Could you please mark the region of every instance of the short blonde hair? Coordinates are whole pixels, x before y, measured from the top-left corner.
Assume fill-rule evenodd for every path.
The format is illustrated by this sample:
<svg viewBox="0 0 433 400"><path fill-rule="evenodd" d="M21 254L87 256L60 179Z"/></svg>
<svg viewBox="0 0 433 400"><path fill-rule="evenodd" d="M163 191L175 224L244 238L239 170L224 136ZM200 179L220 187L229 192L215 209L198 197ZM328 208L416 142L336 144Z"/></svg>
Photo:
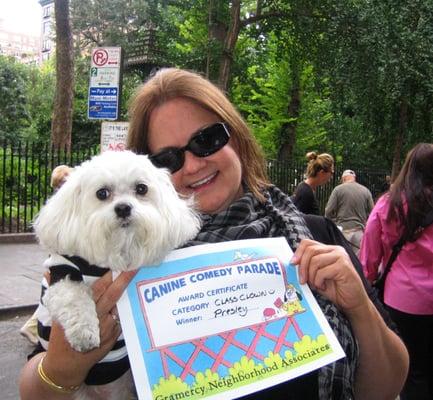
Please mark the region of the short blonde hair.
<svg viewBox="0 0 433 400"><path fill-rule="evenodd" d="M334 159L330 154L326 153L322 153L318 155L317 153L313 151L306 154L306 158L308 161L306 172L306 178L312 177L316 177L319 171L323 170L326 172L332 172L334 165Z"/></svg>
<svg viewBox="0 0 433 400"><path fill-rule="evenodd" d="M70 167L66 165L59 165L53 169L51 176L50 185L53 189L58 189L65 181L67 176L72 172L73 168Z"/></svg>
<svg viewBox="0 0 433 400"><path fill-rule="evenodd" d="M159 71L139 88L129 110L130 122L127 147L136 153L149 154L148 139L148 127L151 114L153 110L167 101L177 98L183 98L188 100L216 115L220 120L228 125L234 148L239 157L241 163L243 181L260 201L264 201L263 191L270 183L267 176L264 156L259 146L244 120L222 91L206 79L194 72L173 68L166 68Z"/></svg>

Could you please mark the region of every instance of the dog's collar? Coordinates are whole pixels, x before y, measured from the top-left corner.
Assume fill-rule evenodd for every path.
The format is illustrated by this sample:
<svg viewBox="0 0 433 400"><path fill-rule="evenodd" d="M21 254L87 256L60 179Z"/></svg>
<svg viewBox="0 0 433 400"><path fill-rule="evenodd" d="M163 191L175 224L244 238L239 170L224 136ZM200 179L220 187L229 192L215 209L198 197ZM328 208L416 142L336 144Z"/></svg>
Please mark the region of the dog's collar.
<svg viewBox="0 0 433 400"><path fill-rule="evenodd" d="M63 257L78 267L83 275L91 276L95 276L99 277L103 275L110 270L107 268L103 268L96 265L89 264L86 260L78 256L74 256L62 255L62 257Z"/></svg>

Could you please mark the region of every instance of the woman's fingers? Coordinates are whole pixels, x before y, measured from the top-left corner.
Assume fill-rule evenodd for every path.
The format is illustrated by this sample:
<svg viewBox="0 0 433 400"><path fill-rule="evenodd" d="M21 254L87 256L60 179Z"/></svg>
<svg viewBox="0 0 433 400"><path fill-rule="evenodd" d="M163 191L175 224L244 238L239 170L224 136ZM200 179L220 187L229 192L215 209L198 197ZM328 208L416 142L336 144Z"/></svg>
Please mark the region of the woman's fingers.
<svg viewBox="0 0 433 400"><path fill-rule="evenodd" d="M102 295L105 293L107 289L113 282L112 275L112 273L113 272L109 271L106 273L100 278L95 281L92 286L93 296L95 303L97 303Z"/></svg>
<svg viewBox="0 0 433 400"><path fill-rule="evenodd" d="M102 347L109 346L110 350L118 338L121 333L121 327L119 318L116 310L112 310L100 318L100 334L101 342L100 346Z"/></svg>
<svg viewBox="0 0 433 400"><path fill-rule="evenodd" d="M365 303L367 296L360 278L352 264L348 255L342 246L334 246L322 244L311 240L302 240L292 259L292 263L296 263L298 267L300 283L307 283L314 289L316 289L330 300L347 311Z"/></svg>
<svg viewBox="0 0 433 400"><path fill-rule="evenodd" d="M131 280L135 275L137 271L132 271L122 272L116 279L112 280L112 271L108 272L94 283L92 287L98 316L103 316L108 313L115 305Z"/></svg>
<svg viewBox="0 0 433 400"><path fill-rule="evenodd" d="M307 239L302 240L295 253L291 261L293 264L298 265L299 279L301 284L303 284L310 280L310 272L314 277L315 271L320 267L319 263L321 259L316 257L331 252L333 246L326 246L318 242Z"/></svg>
<svg viewBox="0 0 433 400"><path fill-rule="evenodd" d="M306 276L306 280L315 287L321 288L316 281L316 277L319 272L323 269L329 266L338 262L339 258L339 253L336 251L331 249L327 249L331 251L323 252L318 252L310 257L309 264L305 263L301 263L301 268L305 271L304 274Z"/></svg>

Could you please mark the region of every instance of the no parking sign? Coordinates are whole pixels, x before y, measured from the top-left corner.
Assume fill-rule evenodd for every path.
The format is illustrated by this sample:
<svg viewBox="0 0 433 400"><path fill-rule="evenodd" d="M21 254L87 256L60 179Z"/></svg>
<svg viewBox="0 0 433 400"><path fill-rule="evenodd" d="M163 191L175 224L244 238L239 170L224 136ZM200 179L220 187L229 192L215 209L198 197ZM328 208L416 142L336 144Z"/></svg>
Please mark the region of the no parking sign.
<svg viewBox="0 0 433 400"><path fill-rule="evenodd" d="M107 47L103 48L94 48L92 51L88 103L88 119L99 119L114 120L118 119L120 90L120 79L122 55L120 47Z"/></svg>

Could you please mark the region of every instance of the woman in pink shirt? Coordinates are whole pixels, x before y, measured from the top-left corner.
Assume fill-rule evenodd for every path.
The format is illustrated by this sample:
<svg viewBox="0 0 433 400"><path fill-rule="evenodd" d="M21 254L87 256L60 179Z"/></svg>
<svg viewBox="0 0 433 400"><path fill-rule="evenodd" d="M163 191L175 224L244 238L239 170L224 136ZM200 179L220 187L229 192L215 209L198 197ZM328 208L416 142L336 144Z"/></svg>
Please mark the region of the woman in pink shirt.
<svg viewBox="0 0 433 400"><path fill-rule="evenodd" d="M401 400L413 399L420 400L433 400L433 223L424 229L419 229L424 218L433 208L433 144L422 143L415 146L408 154L402 169L390 191L379 199L369 217L361 246L360 257L366 277L371 282L377 278L379 267L386 264L392 252L392 248L404 233L409 239L404 245L391 267L385 283L384 300L394 321L397 325L410 354L410 366L408 378L400 396Z"/></svg>

